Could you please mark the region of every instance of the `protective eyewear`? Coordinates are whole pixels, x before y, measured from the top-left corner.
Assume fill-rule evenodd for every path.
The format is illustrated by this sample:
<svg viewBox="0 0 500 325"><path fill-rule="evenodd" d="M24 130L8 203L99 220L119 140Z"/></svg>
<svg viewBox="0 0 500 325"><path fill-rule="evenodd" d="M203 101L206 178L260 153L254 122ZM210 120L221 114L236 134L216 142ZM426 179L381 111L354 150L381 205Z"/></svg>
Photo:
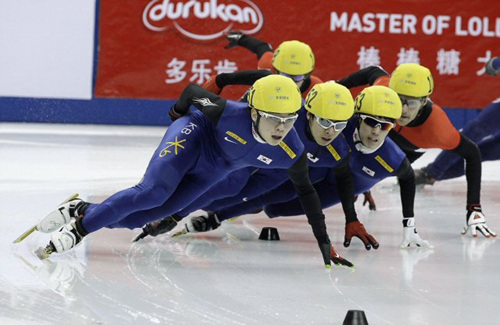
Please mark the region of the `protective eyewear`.
<svg viewBox="0 0 500 325"><path fill-rule="evenodd" d="M318 116L315 116L317 124L324 129L328 129L332 127L333 127L335 131L341 131L346 127L347 123L347 121L343 121L335 122L331 120L322 118Z"/></svg>
<svg viewBox="0 0 500 325"><path fill-rule="evenodd" d="M280 75L290 78L295 82L299 82L304 80L306 77L306 75L291 75L281 72L279 72L279 76Z"/></svg>
<svg viewBox="0 0 500 325"><path fill-rule="evenodd" d="M408 98L403 96L399 96L402 103L402 105L407 105L408 109L413 110L417 109L422 105L423 101L421 98Z"/></svg>
<svg viewBox="0 0 500 325"><path fill-rule="evenodd" d="M380 127L381 130L387 131L393 128L394 127L394 123L386 121L382 121L370 116L364 115L360 115L360 117L363 121L365 123L372 128Z"/></svg>
<svg viewBox="0 0 500 325"><path fill-rule="evenodd" d="M294 124L298 117L298 113L291 116L283 117L278 116L257 110L257 111L260 116L265 118L272 123L276 125L283 124L286 126L289 126Z"/></svg>

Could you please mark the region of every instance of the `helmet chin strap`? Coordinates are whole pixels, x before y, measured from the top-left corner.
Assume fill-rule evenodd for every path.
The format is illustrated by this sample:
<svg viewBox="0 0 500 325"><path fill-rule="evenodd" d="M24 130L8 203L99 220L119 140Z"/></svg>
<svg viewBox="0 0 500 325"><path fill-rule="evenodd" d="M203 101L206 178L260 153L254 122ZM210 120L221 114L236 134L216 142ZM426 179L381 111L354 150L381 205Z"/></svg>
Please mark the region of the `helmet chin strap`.
<svg viewBox="0 0 500 325"><path fill-rule="evenodd" d="M261 117L258 113L256 121L253 121L252 119L252 134L255 140L259 142L260 143L267 143L263 138L258 129L259 129L259 126Z"/></svg>

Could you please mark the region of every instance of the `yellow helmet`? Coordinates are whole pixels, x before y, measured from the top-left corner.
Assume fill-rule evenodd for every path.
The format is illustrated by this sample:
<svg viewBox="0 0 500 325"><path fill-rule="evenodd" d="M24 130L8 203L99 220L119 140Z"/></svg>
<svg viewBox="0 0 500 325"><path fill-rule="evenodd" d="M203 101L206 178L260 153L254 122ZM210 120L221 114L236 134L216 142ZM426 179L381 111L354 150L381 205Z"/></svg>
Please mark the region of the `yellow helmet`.
<svg viewBox="0 0 500 325"><path fill-rule="evenodd" d="M402 103L397 93L393 90L384 86L371 86L366 88L356 97L354 111L357 113L383 117L393 119L397 119L401 117L402 111Z"/></svg>
<svg viewBox="0 0 500 325"><path fill-rule="evenodd" d="M272 113L295 113L302 107L302 99L300 90L292 79L279 75L268 75L268 76L258 79L251 87L248 94L248 101L249 107L259 110Z"/></svg>
<svg viewBox="0 0 500 325"><path fill-rule="evenodd" d="M347 120L353 115L354 109L354 100L349 90L344 86L334 82L329 82L325 83L316 84L309 92L306 98L305 109L315 115L325 119L336 120Z"/></svg>
<svg viewBox="0 0 500 325"><path fill-rule="evenodd" d="M314 70L315 64L315 58L310 46L302 42L295 40L290 41L286 41L280 44L278 48L274 51L272 64L277 71L292 75L305 75L310 73Z"/></svg>
<svg viewBox="0 0 500 325"><path fill-rule="evenodd" d="M406 63L400 65L395 69L390 78L389 87L401 95L413 97L424 97L428 96L433 92L434 84L430 70L423 66L413 63Z"/></svg>

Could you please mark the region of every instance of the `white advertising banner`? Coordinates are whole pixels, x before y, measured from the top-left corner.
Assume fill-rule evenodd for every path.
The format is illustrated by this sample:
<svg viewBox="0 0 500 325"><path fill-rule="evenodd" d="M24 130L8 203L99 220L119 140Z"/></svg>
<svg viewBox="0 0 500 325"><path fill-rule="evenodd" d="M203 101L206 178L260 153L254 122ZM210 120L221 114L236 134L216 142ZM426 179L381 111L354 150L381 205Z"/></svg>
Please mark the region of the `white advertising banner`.
<svg viewBox="0 0 500 325"><path fill-rule="evenodd" d="M0 0L0 96L12 97L58 98L67 99L90 99L92 95L92 80L95 15L95 0Z"/></svg>

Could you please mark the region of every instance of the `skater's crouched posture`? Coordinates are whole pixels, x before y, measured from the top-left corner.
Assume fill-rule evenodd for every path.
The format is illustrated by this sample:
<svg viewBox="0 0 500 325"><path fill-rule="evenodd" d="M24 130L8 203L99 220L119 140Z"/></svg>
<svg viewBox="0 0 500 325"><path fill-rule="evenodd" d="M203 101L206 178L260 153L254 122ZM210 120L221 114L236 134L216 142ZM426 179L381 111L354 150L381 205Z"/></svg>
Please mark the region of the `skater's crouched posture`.
<svg viewBox="0 0 500 325"><path fill-rule="evenodd" d="M41 255L45 258L53 252L61 253L74 247L88 234L103 228L138 228L153 220L175 213L195 200L209 188L233 171L250 166L261 168L287 169L289 176L297 191L321 251L325 265L330 266L331 246L318 196L309 180L307 158L302 144L293 126L302 103L301 94L296 84L289 78L276 74L257 80L250 89L248 103L228 101L196 85L191 85L186 88L170 112L171 117L177 120L170 126L150 162L143 179L138 185L115 194L100 204L87 204L77 199L61 205L44 219L62 223L71 222L52 235L51 241ZM187 115L191 106L197 109Z"/></svg>

